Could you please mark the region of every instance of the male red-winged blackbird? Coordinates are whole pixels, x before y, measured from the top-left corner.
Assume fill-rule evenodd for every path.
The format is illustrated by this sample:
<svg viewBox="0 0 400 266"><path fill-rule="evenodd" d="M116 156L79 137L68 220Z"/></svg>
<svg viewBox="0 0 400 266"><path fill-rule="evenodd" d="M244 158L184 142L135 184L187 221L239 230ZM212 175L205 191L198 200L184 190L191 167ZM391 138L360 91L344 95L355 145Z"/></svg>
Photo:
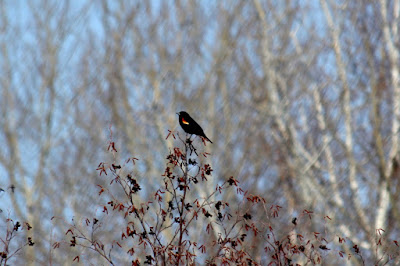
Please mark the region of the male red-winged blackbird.
<svg viewBox="0 0 400 266"><path fill-rule="evenodd" d="M186 133L191 134L197 135L202 137L209 141L211 144L212 142L205 134L203 130L197 122L193 119L190 116L187 112L183 111L180 112L176 114L180 115L179 116L179 122L182 128Z"/></svg>

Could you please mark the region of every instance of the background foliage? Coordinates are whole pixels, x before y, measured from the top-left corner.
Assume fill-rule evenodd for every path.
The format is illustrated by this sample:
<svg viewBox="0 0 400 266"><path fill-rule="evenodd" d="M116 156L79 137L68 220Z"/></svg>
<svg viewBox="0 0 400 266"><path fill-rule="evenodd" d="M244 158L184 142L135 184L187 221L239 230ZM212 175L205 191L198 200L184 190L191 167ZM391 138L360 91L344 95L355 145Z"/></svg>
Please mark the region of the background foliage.
<svg viewBox="0 0 400 266"><path fill-rule="evenodd" d="M399 194L400 184L399 151L400 105L399 56L399 28L400 2L396 0L364 1L237 1L231 2L197 1L93 1L65 2L41 0L32 2L18 1L0 1L0 12L0 187L5 191L0 193L0 236L6 235L8 217L16 221L27 221L34 229L21 232L34 238L35 245L24 249L14 258L16 264L35 263L62 263L71 251L68 247L52 250L52 242L64 237L65 227L50 218L61 217L68 221L99 216L98 185L105 186L111 181L95 171L99 162L105 161L109 129L112 125L119 161L132 156L141 158L133 170L143 189L138 195L146 200L162 181L166 156L176 143L172 137L165 140L168 130L179 131L176 112L186 110L201 124L214 144L206 146L213 172L212 178L198 190L198 197L203 198L219 184L232 176L239 180L242 187L255 195L262 195L268 204L282 206L285 214L275 230L288 230L292 217L299 217L306 209L319 216L301 228L307 232L324 232L333 238L342 237L350 243L345 254L353 253L352 246L357 244L366 261L385 262L390 254L398 254L394 240L399 239ZM236 202L237 193L224 193L223 201ZM384 248L377 248L377 238L382 234L387 241ZM339 257L326 255L325 261L330 264ZM252 214L262 221L266 212ZM362 262L354 255L351 263ZM329 223L321 222L327 216L331 217ZM111 232L104 230L104 238Z"/></svg>

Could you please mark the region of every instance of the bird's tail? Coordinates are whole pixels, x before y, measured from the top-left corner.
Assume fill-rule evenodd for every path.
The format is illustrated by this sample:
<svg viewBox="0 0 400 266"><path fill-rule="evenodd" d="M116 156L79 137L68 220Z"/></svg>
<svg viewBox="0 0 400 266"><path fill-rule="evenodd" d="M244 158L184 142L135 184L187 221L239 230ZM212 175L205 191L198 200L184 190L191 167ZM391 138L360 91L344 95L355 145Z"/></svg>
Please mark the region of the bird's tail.
<svg viewBox="0 0 400 266"><path fill-rule="evenodd" d="M203 137L211 143L213 143L207 136L203 135Z"/></svg>

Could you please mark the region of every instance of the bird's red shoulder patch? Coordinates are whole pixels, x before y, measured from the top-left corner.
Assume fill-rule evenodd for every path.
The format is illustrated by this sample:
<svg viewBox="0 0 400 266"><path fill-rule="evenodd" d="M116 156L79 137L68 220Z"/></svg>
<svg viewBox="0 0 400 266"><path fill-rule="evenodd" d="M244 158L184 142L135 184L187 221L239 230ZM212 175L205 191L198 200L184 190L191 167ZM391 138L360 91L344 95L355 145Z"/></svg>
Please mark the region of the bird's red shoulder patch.
<svg viewBox="0 0 400 266"><path fill-rule="evenodd" d="M188 125L189 125L189 121L188 123L182 116L182 123Z"/></svg>

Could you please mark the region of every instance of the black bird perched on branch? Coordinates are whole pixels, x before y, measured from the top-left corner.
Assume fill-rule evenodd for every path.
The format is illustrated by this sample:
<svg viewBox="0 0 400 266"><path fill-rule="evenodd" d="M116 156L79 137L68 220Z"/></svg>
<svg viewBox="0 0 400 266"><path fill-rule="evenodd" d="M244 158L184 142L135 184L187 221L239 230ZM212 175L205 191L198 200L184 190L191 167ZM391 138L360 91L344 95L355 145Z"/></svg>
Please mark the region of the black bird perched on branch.
<svg viewBox="0 0 400 266"><path fill-rule="evenodd" d="M179 122L182 128L186 133L191 134L197 135L204 138L210 142L211 144L212 142L205 134L203 130L200 126L187 112L183 111L180 112L176 114L180 115L179 116Z"/></svg>

